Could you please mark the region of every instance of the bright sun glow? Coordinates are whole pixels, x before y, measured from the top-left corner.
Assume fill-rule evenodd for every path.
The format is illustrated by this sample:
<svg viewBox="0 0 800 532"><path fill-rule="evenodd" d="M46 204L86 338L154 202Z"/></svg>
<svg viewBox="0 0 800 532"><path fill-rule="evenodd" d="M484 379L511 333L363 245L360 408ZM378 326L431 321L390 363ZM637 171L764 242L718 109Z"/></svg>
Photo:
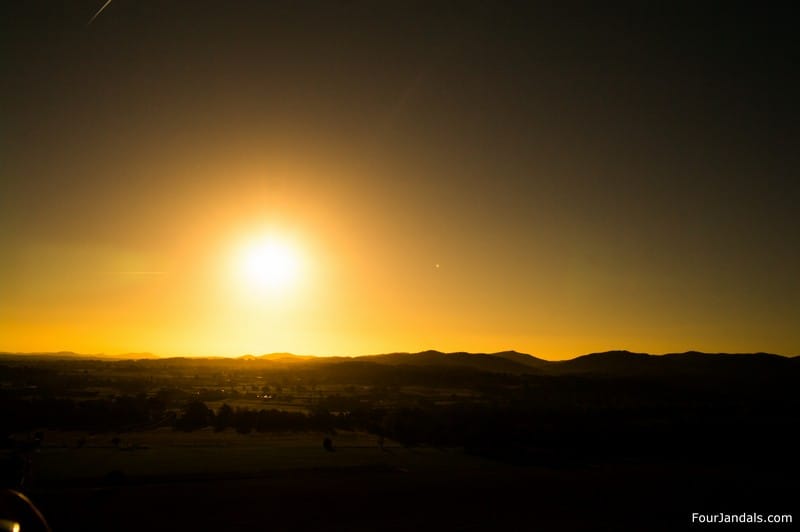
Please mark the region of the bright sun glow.
<svg viewBox="0 0 800 532"><path fill-rule="evenodd" d="M300 265L297 252L289 243L275 238L266 238L254 242L244 247L239 258L239 273L247 288L261 290L266 289L272 291L285 289L294 284L298 276Z"/></svg>

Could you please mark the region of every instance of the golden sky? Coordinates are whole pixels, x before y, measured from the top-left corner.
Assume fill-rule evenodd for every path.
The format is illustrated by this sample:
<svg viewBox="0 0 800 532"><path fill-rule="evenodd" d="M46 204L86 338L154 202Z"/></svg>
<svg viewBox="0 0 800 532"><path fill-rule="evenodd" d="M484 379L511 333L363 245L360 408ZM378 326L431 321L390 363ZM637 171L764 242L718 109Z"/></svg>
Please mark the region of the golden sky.
<svg viewBox="0 0 800 532"><path fill-rule="evenodd" d="M68 6L18 6L4 18L2 189L0 193L0 350L225 355L287 351L302 354L362 354L430 349L488 352L512 349L554 359L607 349L800 353L800 304L796 162L791 115L762 108L760 101L790 101L783 77L765 82L755 66L781 71L785 55L731 54L723 47L697 59L660 45L668 41L707 51L707 35L667 24L643 36L639 25L593 30L592 18L556 12L515 14L484 7L462 12L338 3L272 7L247 1L223 12L214 2L141 6L115 1L88 27L85 23L98 7L87 1ZM280 242L292 272L280 282L259 280L245 258L266 241ZM639 42L638 52L608 37L620 33ZM711 37L740 44L741 34L723 33ZM732 79L727 75L733 64L744 74Z"/></svg>

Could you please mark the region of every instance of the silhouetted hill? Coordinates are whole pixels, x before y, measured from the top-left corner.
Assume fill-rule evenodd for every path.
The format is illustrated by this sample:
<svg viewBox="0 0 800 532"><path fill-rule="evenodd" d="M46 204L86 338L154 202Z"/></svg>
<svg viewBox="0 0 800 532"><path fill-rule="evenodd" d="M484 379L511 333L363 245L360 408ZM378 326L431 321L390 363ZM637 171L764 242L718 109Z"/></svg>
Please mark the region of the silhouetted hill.
<svg viewBox="0 0 800 532"><path fill-rule="evenodd" d="M32 352L26 353L0 352L0 356L11 357L20 357L58 359L73 359L77 358L86 359L111 360L129 360L152 359L158 359L158 356L148 352L136 353L128 353L116 355L112 355L101 353L88 354L69 351L61 351L57 352Z"/></svg>
<svg viewBox="0 0 800 532"><path fill-rule="evenodd" d="M490 354L493 356L502 358L531 367L537 368L541 368L551 363L549 361L526 354L511 350L512 351L504 351Z"/></svg>
<svg viewBox="0 0 800 532"><path fill-rule="evenodd" d="M779 373L791 370L797 366L791 363L790 359L782 356L767 353L735 354L718 353L714 354L694 352L681 353L663 355L664 365L673 372L679 368L682 373L701 374L723 373L745 377L750 376Z"/></svg>
<svg viewBox="0 0 800 532"><path fill-rule="evenodd" d="M779 372L794 366L789 358L778 355L765 353L745 353L741 354L689 352L655 355L625 351L610 351L601 353L593 353L565 361L550 363L547 367L550 373L561 374L602 374L611 376L682 375L713 375L722 376L736 375L745 376L749 373Z"/></svg>
<svg viewBox="0 0 800 532"><path fill-rule="evenodd" d="M547 369L560 373L611 373L615 374L641 371L651 367L655 356L643 353L636 353L622 350L587 354L570 360L552 362Z"/></svg>
<svg viewBox="0 0 800 532"><path fill-rule="evenodd" d="M464 352L444 353L433 350L429 350L418 353L396 353L355 357L360 361L399 366L404 365L469 368L476 370L497 373L513 373L518 374L535 372L533 361L528 364L497 355L468 353ZM527 356L518 353L515 355Z"/></svg>

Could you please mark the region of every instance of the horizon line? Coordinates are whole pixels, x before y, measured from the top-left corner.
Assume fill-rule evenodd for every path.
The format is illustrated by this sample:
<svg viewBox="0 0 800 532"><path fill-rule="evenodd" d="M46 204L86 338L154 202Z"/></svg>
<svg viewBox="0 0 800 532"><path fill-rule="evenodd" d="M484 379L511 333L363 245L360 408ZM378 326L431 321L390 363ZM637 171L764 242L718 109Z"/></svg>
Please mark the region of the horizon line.
<svg viewBox="0 0 800 532"><path fill-rule="evenodd" d="M144 359L161 359L182 358L205 359L221 358L234 360L246 357L261 357L275 355L286 355L294 357L311 358L356 358L397 354L407 354L438 353L446 355L458 354L477 355L495 355L505 353L515 353L539 359L548 362L558 362L571 360L588 355L614 353L627 353L637 355L660 356L691 353L715 355L747 355L760 354L780 356L786 358L793 358L800 357L800 353L790 354L762 351L705 351L694 349L679 351L654 352L634 351L627 349L611 349L573 354L563 358L554 359L511 349L495 351L444 351L437 349L424 349L419 351L399 351L373 352L362 354L302 354L284 351L263 352L259 354L248 353L228 355L220 354L207 355L181 354L159 354L148 351L134 351L114 353L99 352L95 353L87 353L69 350L47 351L0 351L0 356L8 355L31 356L42 355L46 356L71 355L80 357L117 358L135 359L139 355Z"/></svg>

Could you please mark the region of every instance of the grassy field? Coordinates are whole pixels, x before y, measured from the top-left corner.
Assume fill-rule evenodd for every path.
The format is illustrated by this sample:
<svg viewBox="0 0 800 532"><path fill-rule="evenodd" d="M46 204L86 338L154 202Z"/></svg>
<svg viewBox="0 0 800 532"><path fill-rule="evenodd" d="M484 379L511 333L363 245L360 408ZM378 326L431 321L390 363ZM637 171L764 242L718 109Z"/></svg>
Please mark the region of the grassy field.
<svg viewBox="0 0 800 532"><path fill-rule="evenodd" d="M794 473L774 468L741 468L723 464L713 467L687 463L624 463L544 464L521 467L470 456L458 450L426 447L408 448L387 440L382 450L373 435L343 431L333 437L335 452L323 449L321 433L239 434L230 430L219 432L207 429L187 433L165 428L146 432L89 434L77 432L46 432L43 446L33 454L34 478L27 491L56 530L318 530L389 531L412 530L462 531L477 530L677 530L687 528L689 512L751 507L771 511L787 511L794 496L784 490Z"/></svg>
<svg viewBox="0 0 800 532"><path fill-rule="evenodd" d="M217 447L216 466L243 467L254 464L277 463L294 453L292 464L305 466L299 469L273 469L270 474L232 477L210 475L203 478L162 478L152 481L127 481L118 485L85 486L78 483L42 485L30 493L56 530L138 531L143 530L318 530L387 531L427 530L446 531L515 530L681 530L689 528L689 512L752 507L772 511L786 511L793 496L776 488L785 484L789 475L774 471L720 469L652 464L600 466L562 469L543 467L512 468L498 463L480 463L462 455L430 449L415 450L399 449L382 462L396 467L340 467L345 464L381 463L369 449L353 448L314 456L310 442L308 448L276 445L266 451L276 462L264 462L245 446ZM149 467L165 467L164 471L177 471L210 454L181 454L192 447L165 447ZM102 448L89 449L96 459L95 466L124 465L118 455L103 462L113 451ZM242 459L224 455L242 453Z"/></svg>
<svg viewBox="0 0 800 532"><path fill-rule="evenodd" d="M448 469L468 469L481 467L486 461L456 451L427 448L408 449L388 440L380 449L375 436L357 432L340 432L333 437L334 452L326 451L322 444L325 435L320 433L262 433L240 434L230 430L219 432L207 429L187 433L164 428L145 432L88 435L75 432L54 432L46 435L46 443L35 455L33 461L34 472L33 481L38 486L66 484L102 484L114 475L119 479L121 473L127 481L226 476L256 476L278 471L301 469L383 468L401 471Z"/></svg>

